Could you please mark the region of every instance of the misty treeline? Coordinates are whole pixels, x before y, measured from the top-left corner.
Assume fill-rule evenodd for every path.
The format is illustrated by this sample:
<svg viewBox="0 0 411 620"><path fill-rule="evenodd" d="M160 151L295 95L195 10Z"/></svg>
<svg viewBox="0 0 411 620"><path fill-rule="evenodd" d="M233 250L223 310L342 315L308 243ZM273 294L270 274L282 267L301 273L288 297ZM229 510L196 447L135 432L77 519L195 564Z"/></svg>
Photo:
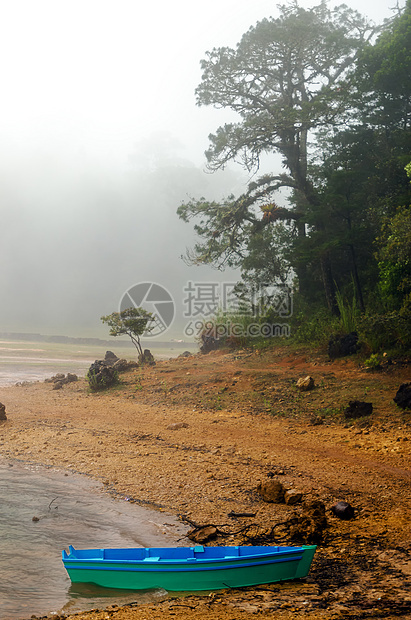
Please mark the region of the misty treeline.
<svg viewBox="0 0 411 620"><path fill-rule="evenodd" d="M238 161L253 176L245 192L216 202L206 198L184 201L177 213L186 222L193 220L198 239L185 258L191 263L241 268L242 281L239 287L243 296L260 284L291 284L295 292L294 326L308 340L326 332L325 325L359 329L372 350L384 347L405 349L410 346L411 292L411 227L409 166L411 159L411 0L401 9L397 8L391 19L378 26L344 5L331 10L324 1L310 9L302 9L295 1L279 7L279 17L262 20L244 34L235 49L226 47L210 50L202 62L202 79L196 90L197 105L229 109L237 115L237 120L220 127L209 136L210 144L206 154L210 171L222 170L229 162ZM274 173L259 175L260 160L268 154L279 154L282 164Z"/></svg>

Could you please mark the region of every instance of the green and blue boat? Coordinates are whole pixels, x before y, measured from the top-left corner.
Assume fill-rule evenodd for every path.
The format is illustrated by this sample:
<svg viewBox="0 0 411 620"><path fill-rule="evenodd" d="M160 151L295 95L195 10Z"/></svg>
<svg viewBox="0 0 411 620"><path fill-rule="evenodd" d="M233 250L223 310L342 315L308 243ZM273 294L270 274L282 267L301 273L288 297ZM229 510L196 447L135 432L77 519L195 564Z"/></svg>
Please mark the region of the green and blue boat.
<svg viewBox="0 0 411 620"><path fill-rule="evenodd" d="M317 547L305 545L300 547L280 546L244 546L204 547L199 545L191 547L106 549L75 550L71 545L68 552L62 551L62 559L72 583L92 583L105 587L131 590L160 588L170 591L203 591L259 585L305 577L308 573Z"/></svg>

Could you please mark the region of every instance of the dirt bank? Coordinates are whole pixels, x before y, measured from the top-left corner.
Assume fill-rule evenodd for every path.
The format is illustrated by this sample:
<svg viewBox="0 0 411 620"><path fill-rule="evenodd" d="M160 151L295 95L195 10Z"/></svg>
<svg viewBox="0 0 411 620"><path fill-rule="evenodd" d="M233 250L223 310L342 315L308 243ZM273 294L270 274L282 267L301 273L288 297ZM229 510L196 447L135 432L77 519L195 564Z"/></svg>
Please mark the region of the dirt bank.
<svg viewBox="0 0 411 620"><path fill-rule="evenodd" d="M327 508L328 527L307 580L185 598L172 598L158 604L77 614L76 619L140 620L144 618L245 619L258 613L265 618L378 618L411 617L411 495L410 491L411 413L403 413L392 400L400 383L411 380L410 366L395 363L378 372L368 372L349 360L330 362L320 353L291 353L286 349L273 352L215 353L157 363L155 367L134 370L121 376L121 385L103 393L90 393L84 380L66 385L59 391L46 382L0 389L0 401L5 404L8 421L0 424L0 455L85 473L103 481L108 492L179 515L198 524L215 524L223 534L212 544L236 544L244 542L244 527L249 535L261 535L300 512L302 507L264 502L256 491L257 484L269 477L303 493L304 500L320 499ZM354 398L374 403L372 416L345 422L341 410ZM341 522L329 510L340 499L355 506L355 519ZM296 386L297 379L310 374L315 379L315 389L301 393ZM229 513L251 513L254 517L232 517Z"/></svg>

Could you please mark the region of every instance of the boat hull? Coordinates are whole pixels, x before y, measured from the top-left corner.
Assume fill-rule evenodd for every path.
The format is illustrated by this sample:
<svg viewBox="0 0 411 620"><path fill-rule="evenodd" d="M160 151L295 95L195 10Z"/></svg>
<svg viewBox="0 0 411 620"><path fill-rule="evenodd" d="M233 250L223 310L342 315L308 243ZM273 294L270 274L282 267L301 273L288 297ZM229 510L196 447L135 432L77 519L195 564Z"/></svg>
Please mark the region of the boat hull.
<svg viewBox="0 0 411 620"><path fill-rule="evenodd" d="M143 589L162 588L169 591L187 591L214 590L271 583L304 577L308 574L315 551L316 546L304 546L300 547L210 547L178 548L187 551L187 558L167 558L167 549L105 550L93 550L77 551L70 547L70 553L63 552L63 563L73 583L93 583L100 586L121 589ZM139 557L144 551L147 556L132 558L132 551L136 551ZM122 558L122 551L126 553L127 559ZM213 550L221 557L213 557Z"/></svg>

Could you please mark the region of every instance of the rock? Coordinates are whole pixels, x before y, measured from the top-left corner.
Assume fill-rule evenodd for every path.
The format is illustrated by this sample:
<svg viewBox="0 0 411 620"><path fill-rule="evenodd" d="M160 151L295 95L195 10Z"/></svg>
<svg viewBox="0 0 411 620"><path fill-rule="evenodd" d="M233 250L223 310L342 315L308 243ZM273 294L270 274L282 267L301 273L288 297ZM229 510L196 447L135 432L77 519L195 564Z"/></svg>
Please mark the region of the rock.
<svg viewBox="0 0 411 620"><path fill-rule="evenodd" d="M177 430L183 428L187 428L190 426L186 423L182 422L178 423L173 423L168 426L167 427L168 430Z"/></svg>
<svg viewBox="0 0 411 620"><path fill-rule="evenodd" d="M393 400L400 408L405 409L411 409L411 383L404 383L400 385L400 386Z"/></svg>
<svg viewBox="0 0 411 620"><path fill-rule="evenodd" d="M357 332L352 332L345 335L333 335L330 339L328 345L328 354L331 359L342 357L355 354L359 349L360 347L358 343L358 336Z"/></svg>
<svg viewBox="0 0 411 620"><path fill-rule="evenodd" d="M124 372L132 369L138 367L138 363L133 361L128 361L125 359L117 359L113 365L112 366L115 371L120 372Z"/></svg>
<svg viewBox="0 0 411 620"><path fill-rule="evenodd" d="M288 505L294 505L301 502L303 496L302 492L297 491L293 489L292 489L285 491L284 498L285 503Z"/></svg>
<svg viewBox="0 0 411 620"><path fill-rule="evenodd" d="M306 377L298 379L296 386L301 390L299 391L306 391L311 390L314 386L314 379L310 376L306 376Z"/></svg>
<svg viewBox="0 0 411 620"><path fill-rule="evenodd" d="M62 389L63 385L68 383L78 381L77 375L72 373L67 373L67 376L61 373L59 373L45 380L46 383L54 383L53 389Z"/></svg>
<svg viewBox="0 0 411 620"><path fill-rule="evenodd" d="M200 352L204 354L208 353L219 348L220 344L220 340L212 335L203 334L202 333L201 338L203 344L200 348Z"/></svg>
<svg viewBox="0 0 411 620"><path fill-rule="evenodd" d="M316 500L311 502L304 504L301 516L296 517L289 519L289 534L290 538L293 542L297 542L305 544L318 544L323 540L324 531L328 526L323 502Z"/></svg>
<svg viewBox="0 0 411 620"><path fill-rule="evenodd" d="M95 391L105 389L118 382L118 375L112 366L108 366L104 360L96 360L90 367L86 376L91 389Z"/></svg>
<svg viewBox="0 0 411 620"><path fill-rule="evenodd" d="M312 425L316 426L321 425L324 423L324 419L320 416L316 414L311 414L309 419L309 423Z"/></svg>
<svg viewBox="0 0 411 620"><path fill-rule="evenodd" d="M188 351L185 351L178 356L180 358L184 358L191 357L192 355L192 353Z"/></svg>
<svg viewBox="0 0 411 620"><path fill-rule="evenodd" d="M354 400L349 402L349 406L345 409L344 413L345 419L355 419L371 415L373 410L373 406L372 403L366 403L368 402Z"/></svg>
<svg viewBox="0 0 411 620"><path fill-rule="evenodd" d="M72 373L67 373L65 380L66 383L74 382L78 381L78 377L76 374Z"/></svg>
<svg viewBox="0 0 411 620"><path fill-rule="evenodd" d="M337 517L343 520L349 520L354 518L354 509L348 502L344 501L338 501L331 509L332 513Z"/></svg>
<svg viewBox="0 0 411 620"><path fill-rule="evenodd" d="M47 379L44 381L50 383L61 382L65 380L65 375L61 373L59 373Z"/></svg>
<svg viewBox="0 0 411 620"><path fill-rule="evenodd" d="M213 526L209 525L207 526L197 527L193 529L188 532L187 537L191 540L198 543L203 543L209 540L217 537L217 528Z"/></svg>
<svg viewBox="0 0 411 620"><path fill-rule="evenodd" d="M268 480L261 483L257 486L257 492L260 494L264 501L274 503L283 503L284 499L285 491L283 485L277 480Z"/></svg>
<svg viewBox="0 0 411 620"><path fill-rule="evenodd" d="M141 364L154 365L155 365L155 361L153 356L150 351L151 350L145 349L143 353L139 357L139 361Z"/></svg>
<svg viewBox="0 0 411 620"><path fill-rule="evenodd" d="M0 421L6 421L7 419L6 413L5 410L5 405L0 402Z"/></svg>
<svg viewBox="0 0 411 620"><path fill-rule="evenodd" d="M111 366L115 364L119 359L117 355L116 355L111 351L106 351L105 357L104 360L106 363L106 364Z"/></svg>

